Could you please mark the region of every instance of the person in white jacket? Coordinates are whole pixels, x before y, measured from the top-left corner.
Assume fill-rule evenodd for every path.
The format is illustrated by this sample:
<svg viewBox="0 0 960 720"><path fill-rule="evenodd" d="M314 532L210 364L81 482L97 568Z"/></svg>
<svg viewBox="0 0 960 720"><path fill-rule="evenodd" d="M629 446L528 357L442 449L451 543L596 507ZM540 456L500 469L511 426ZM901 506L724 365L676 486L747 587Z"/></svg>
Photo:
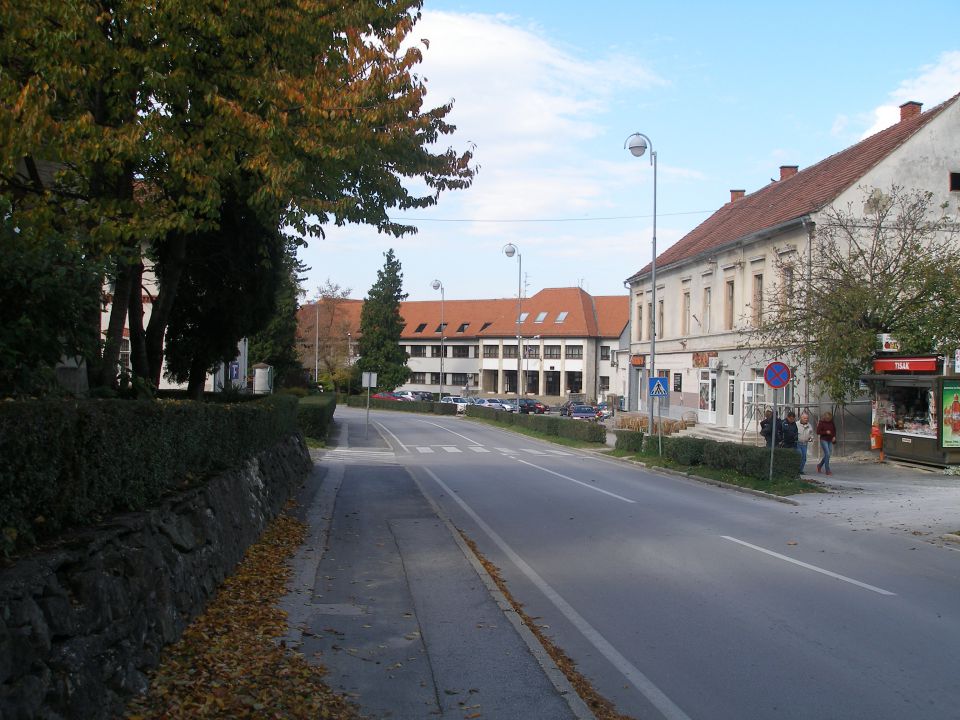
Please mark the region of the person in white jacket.
<svg viewBox="0 0 960 720"><path fill-rule="evenodd" d="M800 415L797 425L798 432L796 449L801 454L801 462L800 473L802 474L804 470L807 457L807 451L810 444L815 433L813 428L809 423L809 415L805 412Z"/></svg>

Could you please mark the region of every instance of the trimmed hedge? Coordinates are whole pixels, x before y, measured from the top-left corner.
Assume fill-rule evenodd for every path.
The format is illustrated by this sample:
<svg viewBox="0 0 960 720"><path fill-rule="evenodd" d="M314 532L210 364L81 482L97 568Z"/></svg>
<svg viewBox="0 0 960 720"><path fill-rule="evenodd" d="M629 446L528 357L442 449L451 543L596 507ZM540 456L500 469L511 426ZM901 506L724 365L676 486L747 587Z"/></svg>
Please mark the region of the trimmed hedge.
<svg viewBox="0 0 960 720"><path fill-rule="evenodd" d="M642 452L644 433L641 431L619 430L615 433L616 437L616 442L615 449L621 451L638 453Z"/></svg>
<svg viewBox="0 0 960 720"><path fill-rule="evenodd" d="M383 400L370 398L370 409L410 412L429 413L440 415L457 415L457 406L453 403L445 403L426 401L397 401ZM367 407L367 399L365 395L353 395L348 397L346 403L348 407L363 408Z"/></svg>
<svg viewBox="0 0 960 720"><path fill-rule="evenodd" d="M765 480L770 476L770 448L759 447L726 442L719 442L702 438L678 436L662 436L663 455L681 465L692 466L702 465L716 469L728 469L733 470L744 476ZM773 476L778 479L796 479L800 473L800 456L796 451L789 449L776 449L774 453ZM643 440L643 454L655 454L657 450L657 436L646 436Z"/></svg>
<svg viewBox="0 0 960 720"><path fill-rule="evenodd" d="M496 422L502 425L514 425L523 427L556 437L562 437L596 443L604 443L606 439L606 427L600 423L566 419L555 416L513 413L481 406L468 405L464 413L469 417L475 417Z"/></svg>
<svg viewBox="0 0 960 720"><path fill-rule="evenodd" d="M336 396L332 392L301 398L297 408L297 425L301 432L307 437L323 440L327 438L336 407Z"/></svg>
<svg viewBox="0 0 960 720"><path fill-rule="evenodd" d="M5 554L51 536L68 527L91 524L112 513L144 509L164 495L206 475L236 466L296 432L297 398L272 396L255 401L231 404L184 401L82 400L17 401L0 403L0 548Z"/></svg>

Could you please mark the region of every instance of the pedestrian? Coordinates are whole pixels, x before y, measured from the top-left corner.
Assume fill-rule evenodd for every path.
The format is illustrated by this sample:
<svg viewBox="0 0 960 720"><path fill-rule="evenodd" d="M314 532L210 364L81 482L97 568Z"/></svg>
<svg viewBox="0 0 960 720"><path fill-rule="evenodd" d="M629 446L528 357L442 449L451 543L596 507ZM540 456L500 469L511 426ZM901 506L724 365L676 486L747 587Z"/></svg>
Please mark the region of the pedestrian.
<svg viewBox="0 0 960 720"><path fill-rule="evenodd" d="M767 409L764 414L764 418L760 424L760 433L765 439L767 448L772 445L779 445L782 438L782 431L781 424L773 415L772 410Z"/></svg>
<svg viewBox="0 0 960 720"><path fill-rule="evenodd" d="M832 475L830 467L830 457L834 446L836 442L836 429L831 411L826 411L819 421L816 428L816 433L819 437L822 456L820 461L817 466L817 473L824 472L827 476Z"/></svg>
<svg viewBox="0 0 960 720"><path fill-rule="evenodd" d="M781 425L782 433L782 438L780 446L785 449L791 449L796 450L798 443L798 427L796 423L796 416L793 411L789 411Z"/></svg>
<svg viewBox="0 0 960 720"><path fill-rule="evenodd" d="M797 449L801 456L801 462L800 473L803 474L807 457L808 446L811 441L814 434L814 429L809 423L809 417L808 413L804 412L800 416L797 426L798 435L797 440Z"/></svg>

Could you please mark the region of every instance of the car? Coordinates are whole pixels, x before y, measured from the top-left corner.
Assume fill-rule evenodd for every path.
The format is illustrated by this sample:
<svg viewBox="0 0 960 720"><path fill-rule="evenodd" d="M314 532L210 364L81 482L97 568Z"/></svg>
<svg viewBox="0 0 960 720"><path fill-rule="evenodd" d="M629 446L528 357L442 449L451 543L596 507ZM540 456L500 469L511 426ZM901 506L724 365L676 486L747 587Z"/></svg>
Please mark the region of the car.
<svg viewBox="0 0 960 720"><path fill-rule="evenodd" d="M444 404L455 404L457 409L457 413L463 413L468 403L467 399L457 396L445 396L439 401Z"/></svg>
<svg viewBox="0 0 960 720"><path fill-rule="evenodd" d="M599 415L602 419L606 419L613 416L614 413L613 408L609 403L605 402L601 402L597 407Z"/></svg>
<svg viewBox="0 0 960 720"><path fill-rule="evenodd" d="M531 398L520 398L516 401L518 411L522 414L543 414L548 411L547 406L540 402Z"/></svg>
<svg viewBox="0 0 960 720"><path fill-rule="evenodd" d="M504 406L499 400L492 398L482 398L477 400L476 404L480 406L503 411L507 409Z"/></svg>
<svg viewBox="0 0 960 720"><path fill-rule="evenodd" d="M501 399L496 400L509 412L516 412L516 400L512 399Z"/></svg>
<svg viewBox="0 0 960 720"><path fill-rule="evenodd" d="M407 399L397 393L388 391L382 391L370 395L371 399L394 401L407 401Z"/></svg>
<svg viewBox="0 0 960 720"><path fill-rule="evenodd" d="M558 406L558 411L561 416L565 416L569 414L572 408L575 404L573 401L567 401Z"/></svg>
<svg viewBox="0 0 960 720"><path fill-rule="evenodd" d="M433 394L425 391L402 390L395 393L411 401L433 401Z"/></svg>
<svg viewBox="0 0 960 720"><path fill-rule="evenodd" d="M575 404L571 408L567 413L571 419L575 419L592 421L596 421L598 417L598 410L592 406L581 404Z"/></svg>

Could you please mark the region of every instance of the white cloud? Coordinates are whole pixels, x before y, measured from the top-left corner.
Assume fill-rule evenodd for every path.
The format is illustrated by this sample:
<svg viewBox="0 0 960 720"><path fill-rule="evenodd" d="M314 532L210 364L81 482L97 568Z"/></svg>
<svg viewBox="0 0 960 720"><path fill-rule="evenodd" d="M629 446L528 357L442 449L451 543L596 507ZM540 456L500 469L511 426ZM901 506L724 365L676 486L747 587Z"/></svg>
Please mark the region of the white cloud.
<svg viewBox="0 0 960 720"><path fill-rule="evenodd" d="M898 122L900 115L899 106L906 101L922 102L926 109L943 101L960 92L960 51L949 51L941 54L936 63L922 67L917 77L905 80L890 95L891 102L875 108L872 114L872 124L860 137L864 138Z"/></svg>

